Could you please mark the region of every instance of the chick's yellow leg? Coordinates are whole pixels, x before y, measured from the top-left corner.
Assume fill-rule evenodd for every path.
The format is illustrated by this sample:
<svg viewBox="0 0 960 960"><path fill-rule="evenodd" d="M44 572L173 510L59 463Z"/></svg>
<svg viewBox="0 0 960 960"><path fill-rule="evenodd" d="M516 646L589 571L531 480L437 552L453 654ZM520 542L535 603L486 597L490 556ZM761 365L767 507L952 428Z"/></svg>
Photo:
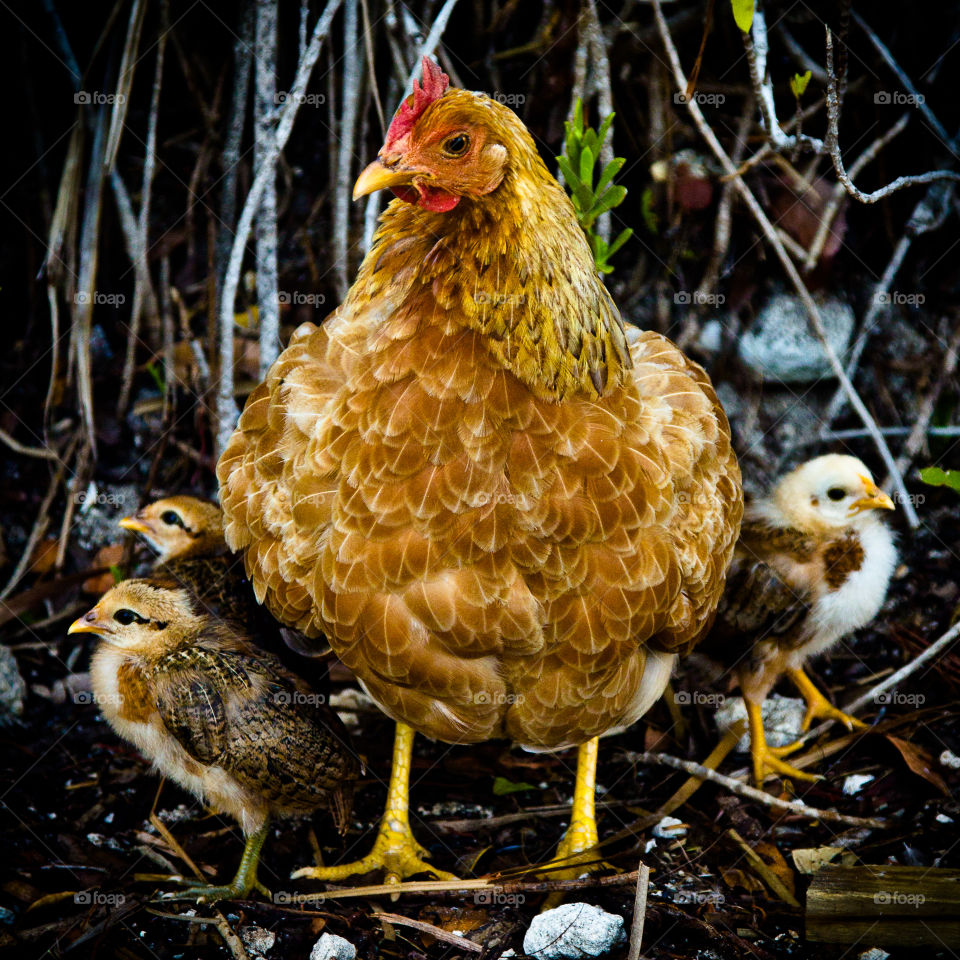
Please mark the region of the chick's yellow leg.
<svg viewBox="0 0 960 960"><path fill-rule="evenodd" d="M851 732L854 728L867 729L868 725L832 705L824 696L801 668L788 669L787 673L807 704L807 708L802 725L804 732L809 729L814 719L821 718L839 721Z"/></svg>
<svg viewBox="0 0 960 960"><path fill-rule="evenodd" d="M266 821L258 831L246 837L245 847L237 873L229 885L210 885L196 881L184 881L186 889L163 895L165 899L193 900L208 903L229 899L246 899L254 889L270 899L270 891L258 880L258 869L261 851L269 829L269 821Z"/></svg>
<svg viewBox="0 0 960 960"><path fill-rule="evenodd" d="M422 873L429 873L442 880L456 880L455 876L432 866L423 859L429 852L414 839L409 821L408 800L414 730L405 724L397 722L391 773L385 810L373 848L367 856L357 861L329 867L307 867L297 870L291 875L293 879L304 878L334 881L380 869L384 870L386 883L398 883L405 878Z"/></svg>
<svg viewBox="0 0 960 960"><path fill-rule="evenodd" d="M797 747L793 744L778 748L772 748L767 745L762 716L762 703L745 700L749 724L750 744L754 781L757 786L761 788L768 772L806 781L815 781L821 778L805 772L779 759Z"/></svg>

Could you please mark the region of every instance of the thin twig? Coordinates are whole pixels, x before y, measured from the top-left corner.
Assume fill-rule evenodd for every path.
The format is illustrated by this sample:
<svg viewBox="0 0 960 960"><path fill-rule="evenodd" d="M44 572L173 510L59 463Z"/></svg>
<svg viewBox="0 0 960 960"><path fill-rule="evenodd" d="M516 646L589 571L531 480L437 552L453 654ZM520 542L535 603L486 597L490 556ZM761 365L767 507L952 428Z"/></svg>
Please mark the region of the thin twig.
<svg viewBox="0 0 960 960"><path fill-rule="evenodd" d="M861 439L869 436L869 432L864 429L849 429L826 432L819 436L814 436L798 442L805 444L818 444L824 441L843 441L853 439ZM924 431L928 436L947 437L960 437L960 426L932 426L928 424ZM881 428L881 433L886 437L909 436L916 427L898 426Z"/></svg>
<svg viewBox="0 0 960 960"><path fill-rule="evenodd" d="M804 305L812 325L821 342L824 353L864 425L868 429L875 444L893 478L908 523L915 529L919 524L919 519L909 497L902 477L896 469L895 461L874 420L847 376L842 364L827 336L819 309L769 219L742 177L735 176L735 182L740 195L777 255L798 296ZM725 150L706 121L695 98L690 98L686 105L698 130L728 174L735 175L736 169ZM677 88L683 91L686 87L686 79L660 6L660 0L652 0L656 22L669 59Z"/></svg>
<svg viewBox="0 0 960 960"><path fill-rule="evenodd" d="M639 960L644 927L650 871L648 867L641 862L639 866L630 934L628 955L627 960Z"/></svg>
<svg viewBox="0 0 960 960"><path fill-rule="evenodd" d="M358 46L358 0L345 0L343 24L343 40L344 44L342 109L338 134L338 149L333 204L333 235L332 242L334 262L334 274L338 296L341 301L345 299L350 285L349 241L352 161L356 154L356 142L359 91L362 63L361 52Z"/></svg>
<svg viewBox="0 0 960 960"><path fill-rule="evenodd" d="M392 913L378 911L375 915L377 920L400 926L405 926L427 934L436 939L471 953L483 953L483 945L429 923Z"/></svg>
<svg viewBox="0 0 960 960"><path fill-rule="evenodd" d="M733 793L772 808L783 810L789 813L818 820L843 823L854 826L863 826L881 828L888 826L886 821L873 818L863 818L846 815L833 810L825 810L812 807L798 800L787 801L746 784L695 762L686 760L667 754L651 752L634 752L626 751L625 755L636 762L669 767L686 772L701 779L708 780L721 786Z"/></svg>
<svg viewBox="0 0 960 960"><path fill-rule="evenodd" d="M0 441L7 445L16 453L26 456L57 461L60 459L58 454L53 450L45 448L28 447L22 444L0 427Z"/></svg>

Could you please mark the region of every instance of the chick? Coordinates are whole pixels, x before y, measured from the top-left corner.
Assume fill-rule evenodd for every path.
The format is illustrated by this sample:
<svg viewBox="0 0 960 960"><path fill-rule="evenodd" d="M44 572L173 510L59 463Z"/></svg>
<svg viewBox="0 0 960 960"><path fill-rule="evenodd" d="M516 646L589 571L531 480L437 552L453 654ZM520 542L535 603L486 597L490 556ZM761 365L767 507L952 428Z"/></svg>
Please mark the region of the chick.
<svg viewBox="0 0 960 960"><path fill-rule="evenodd" d="M121 582L102 597L96 606L70 626L68 633L91 633L101 638L90 667L93 692L110 726L151 760L155 768L220 812L238 820L247 841L235 879L223 886L195 884L186 896L208 901L246 897L253 889L268 893L257 877L257 866L270 818L310 814L330 799L343 806L362 767L336 714L275 657L255 647L240 630L202 612L193 596L174 581L137 579Z"/></svg>
<svg viewBox="0 0 960 960"><path fill-rule="evenodd" d="M768 495L748 505L715 625L703 650L736 672L747 708L754 779L760 785L768 771L808 780L816 779L779 759L796 746L768 747L761 718L761 705L781 675L788 675L808 705L802 727L806 731L816 717L838 720L849 728L866 726L829 703L805 673L804 664L808 657L827 652L838 640L873 620L883 603L897 556L892 532L882 520L880 511L895 509L892 500L877 487L867 467L859 459L844 455L825 455L809 461L782 478Z"/></svg>

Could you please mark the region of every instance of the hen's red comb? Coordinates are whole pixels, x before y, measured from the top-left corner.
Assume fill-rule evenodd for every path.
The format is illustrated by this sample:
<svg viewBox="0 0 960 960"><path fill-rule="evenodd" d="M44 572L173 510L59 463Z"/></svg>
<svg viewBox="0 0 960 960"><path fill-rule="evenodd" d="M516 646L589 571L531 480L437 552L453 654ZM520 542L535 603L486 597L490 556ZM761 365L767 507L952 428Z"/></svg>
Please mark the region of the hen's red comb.
<svg viewBox="0 0 960 960"><path fill-rule="evenodd" d="M397 142L410 133L416 121L428 106L440 98L449 86L449 78L435 61L425 55L422 59L422 71L423 75L422 86L414 79L412 101L408 96L403 102L394 117L387 132L385 145L388 146Z"/></svg>

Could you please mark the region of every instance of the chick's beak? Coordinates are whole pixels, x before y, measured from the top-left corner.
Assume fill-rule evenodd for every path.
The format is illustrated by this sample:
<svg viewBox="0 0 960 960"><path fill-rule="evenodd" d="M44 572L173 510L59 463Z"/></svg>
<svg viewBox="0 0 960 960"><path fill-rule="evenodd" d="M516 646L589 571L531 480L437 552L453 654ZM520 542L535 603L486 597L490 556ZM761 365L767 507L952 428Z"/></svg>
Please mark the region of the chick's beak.
<svg viewBox="0 0 960 960"><path fill-rule="evenodd" d="M137 514L119 520L119 526L129 531L140 534L146 534L151 532L151 527Z"/></svg>
<svg viewBox="0 0 960 960"><path fill-rule="evenodd" d="M379 190L409 185L421 172L401 164L388 167L378 159L369 164L361 173L354 186L353 193L353 201Z"/></svg>
<svg viewBox="0 0 960 960"><path fill-rule="evenodd" d="M871 509L884 509L895 510L895 505L891 498L877 487L873 480L861 474L860 478L863 484L865 495L852 503L850 509L855 512L859 512Z"/></svg>
<svg viewBox="0 0 960 960"><path fill-rule="evenodd" d="M73 622L67 630L68 634L86 633L102 635L113 632L108 623L101 618L101 614L99 607L95 607Z"/></svg>

